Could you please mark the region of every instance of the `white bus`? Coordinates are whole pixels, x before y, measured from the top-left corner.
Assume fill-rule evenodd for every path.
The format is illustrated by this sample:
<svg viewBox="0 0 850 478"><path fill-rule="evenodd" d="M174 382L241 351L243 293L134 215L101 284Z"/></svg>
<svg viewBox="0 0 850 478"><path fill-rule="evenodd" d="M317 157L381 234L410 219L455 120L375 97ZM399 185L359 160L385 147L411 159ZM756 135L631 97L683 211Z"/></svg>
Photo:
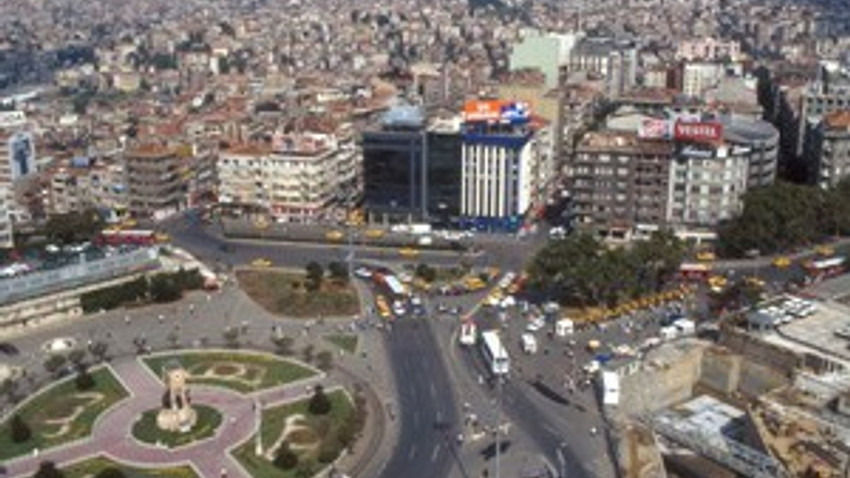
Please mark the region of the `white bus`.
<svg viewBox="0 0 850 478"><path fill-rule="evenodd" d="M499 336L498 331L494 330L490 330L481 333L482 351L492 374L497 375L507 375L509 368L509 357L505 348Z"/></svg>

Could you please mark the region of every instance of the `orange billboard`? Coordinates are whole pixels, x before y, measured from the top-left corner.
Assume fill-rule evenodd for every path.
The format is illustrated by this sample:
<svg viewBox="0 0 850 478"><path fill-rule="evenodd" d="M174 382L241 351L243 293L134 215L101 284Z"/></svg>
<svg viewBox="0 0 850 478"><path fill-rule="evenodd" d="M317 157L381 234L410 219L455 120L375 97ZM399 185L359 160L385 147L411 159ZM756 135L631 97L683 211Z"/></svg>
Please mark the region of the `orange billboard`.
<svg viewBox="0 0 850 478"><path fill-rule="evenodd" d="M501 117L501 110L504 102L501 100L470 100L465 102L463 113L464 121L470 122L491 121L499 121Z"/></svg>

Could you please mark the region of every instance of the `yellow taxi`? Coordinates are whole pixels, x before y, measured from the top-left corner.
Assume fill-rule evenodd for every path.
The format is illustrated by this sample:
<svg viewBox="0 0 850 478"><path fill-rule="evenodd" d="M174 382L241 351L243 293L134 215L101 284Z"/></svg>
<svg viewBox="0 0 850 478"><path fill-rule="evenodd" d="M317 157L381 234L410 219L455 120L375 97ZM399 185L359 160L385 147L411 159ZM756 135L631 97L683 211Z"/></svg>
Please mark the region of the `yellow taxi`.
<svg viewBox="0 0 850 478"><path fill-rule="evenodd" d="M253 260L251 264L253 267L264 268L269 267L272 265L272 261L266 258L258 258L254 260Z"/></svg>
<svg viewBox="0 0 850 478"><path fill-rule="evenodd" d="M781 256L780 257L776 257L772 262L773 266L779 268L786 268L790 266L791 264L791 259L787 257Z"/></svg>
<svg viewBox="0 0 850 478"><path fill-rule="evenodd" d="M747 276L749 277L745 277L744 281L746 285L753 287L760 288L764 288L765 286L765 281L755 276Z"/></svg>
<svg viewBox="0 0 850 478"><path fill-rule="evenodd" d="M475 291L480 290L486 287L486 283L479 278L480 277L471 276L464 279L464 284L469 291Z"/></svg>
<svg viewBox="0 0 850 478"><path fill-rule="evenodd" d="M821 256L826 257L833 255L835 252L833 248L829 246L824 245L820 245L815 248L816 255L817 254Z"/></svg>
<svg viewBox="0 0 850 478"><path fill-rule="evenodd" d="M170 242L171 238L168 234L161 233L157 233L154 237L156 242L161 244Z"/></svg>
<svg viewBox="0 0 850 478"><path fill-rule="evenodd" d="M727 286L728 282L726 278L722 276L713 276L708 279L708 283L712 291L716 292L720 292Z"/></svg>
<svg viewBox="0 0 850 478"><path fill-rule="evenodd" d="M419 250L410 247L406 247L406 248L399 249L399 254L403 257L409 257L407 258L417 257L419 254Z"/></svg>
<svg viewBox="0 0 850 478"><path fill-rule="evenodd" d="M373 239L377 239L382 238L385 234L384 230L378 229L370 229L365 232L366 237Z"/></svg>
<svg viewBox="0 0 850 478"><path fill-rule="evenodd" d="M330 231L325 234L326 239L332 241L338 241L342 239L344 235L341 231L333 230L334 231Z"/></svg>
<svg viewBox="0 0 850 478"><path fill-rule="evenodd" d="M716 256L714 252L706 250L704 250L697 253L697 260L703 262L713 262L716 258Z"/></svg>

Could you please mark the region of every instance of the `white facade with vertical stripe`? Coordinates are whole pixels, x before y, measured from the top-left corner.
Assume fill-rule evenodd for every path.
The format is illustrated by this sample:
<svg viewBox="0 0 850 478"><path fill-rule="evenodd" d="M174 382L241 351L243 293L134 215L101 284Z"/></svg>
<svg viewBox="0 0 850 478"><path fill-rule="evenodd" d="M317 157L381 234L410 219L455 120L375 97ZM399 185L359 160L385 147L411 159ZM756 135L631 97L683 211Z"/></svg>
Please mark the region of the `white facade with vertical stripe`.
<svg viewBox="0 0 850 478"><path fill-rule="evenodd" d="M518 150L507 146L475 142L465 143L462 149L461 208L461 215L467 217L500 218L523 215L531 206L539 183L539 158L535 139L530 139Z"/></svg>

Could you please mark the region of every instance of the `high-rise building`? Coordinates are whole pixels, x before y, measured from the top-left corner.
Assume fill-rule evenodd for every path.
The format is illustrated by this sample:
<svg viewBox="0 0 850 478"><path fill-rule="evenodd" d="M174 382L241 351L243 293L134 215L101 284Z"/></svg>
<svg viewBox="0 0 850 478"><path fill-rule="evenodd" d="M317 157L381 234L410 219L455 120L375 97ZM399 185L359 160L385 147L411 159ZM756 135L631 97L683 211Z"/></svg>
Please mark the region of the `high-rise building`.
<svg viewBox="0 0 850 478"><path fill-rule="evenodd" d="M515 231L522 226L525 215L539 202L541 191L540 172L540 153L535 134L530 122L530 114L526 104L499 100L476 100L467 102L464 108L461 187L461 227L483 230L496 230Z"/></svg>
<svg viewBox="0 0 850 478"><path fill-rule="evenodd" d="M605 92L607 96L614 98L621 95L635 86L637 81L638 53L634 44L605 37L588 37L580 40L572 49L566 69L566 73L570 73L582 71L598 75L605 79Z"/></svg>
<svg viewBox="0 0 850 478"><path fill-rule="evenodd" d="M180 159L175 149L159 145L140 145L127 151L124 156L128 206L128 212L135 217L162 219L186 207L187 202L184 177Z"/></svg>
<svg viewBox="0 0 850 478"><path fill-rule="evenodd" d="M567 34L542 34L538 32L528 32L520 43L514 46L510 55L509 64L511 71L527 69L537 69L543 74L546 87L550 89L558 86L560 79L560 69L568 63L571 51L579 40L583 37L583 33Z"/></svg>
<svg viewBox="0 0 850 478"><path fill-rule="evenodd" d="M447 226L455 220L459 214L460 188L460 162L461 140L458 121L454 119L434 120L429 125L418 107L402 106L391 109L382 118L379 126L362 134L364 194L363 199L364 207L372 220L396 222L423 221L442 223Z"/></svg>
<svg viewBox="0 0 850 478"><path fill-rule="evenodd" d="M818 80L809 83L801 96L798 143L796 152L803 160L809 180L813 183L820 182L818 142L823 120L829 114L850 109L850 76L838 69L826 66L821 66Z"/></svg>
<svg viewBox="0 0 850 478"><path fill-rule="evenodd" d="M691 97L701 97L706 90L716 87L725 73L725 66L719 63L699 62L688 62L683 65L683 82L682 90L685 95Z"/></svg>
<svg viewBox="0 0 850 478"><path fill-rule="evenodd" d="M277 220L283 222L306 223L327 219L343 219L348 208L352 206L357 194L355 189L357 172L355 145L351 142L340 142L334 134L314 133L276 134L271 144L247 144L235 145L221 152L218 162L218 174L220 183L219 200L228 203L261 207Z"/></svg>
<svg viewBox="0 0 850 478"><path fill-rule="evenodd" d="M684 41L678 45L675 58L688 61L701 60L709 61L726 60L737 61L741 55L741 51L740 42L733 40L726 41L710 37Z"/></svg>
<svg viewBox="0 0 850 478"><path fill-rule="evenodd" d="M570 178L578 226L607 238L624 239L640 237L660 228L672 228L680 237L700 240L714 238L713 228L720 222L737 214L742 206L742 197L748 188L772 183L775 179L779 135L777 130L767 122L742 117L683 114L671 109L656 116L648 116L638 113L620 117L605 130L591 132L582 138L577 148Z"/></svg>
<svg viewBox="0 0 850 478"><path fill-rule="evenodd" d="M850 175L850 109L844 111L834 112L826 115L822 123L813 133L812 144L813 166L817 183L824 188L832 187L842 180Z"/></svg>
<svg viewBox="0 0 850 478"><path fill-rule="evenodd" d="M0 249L6 249L14 246L13 237L13 227L10 212L10 208L7 200L10 196L9 192L6 187L0 186Z"/></svg>

